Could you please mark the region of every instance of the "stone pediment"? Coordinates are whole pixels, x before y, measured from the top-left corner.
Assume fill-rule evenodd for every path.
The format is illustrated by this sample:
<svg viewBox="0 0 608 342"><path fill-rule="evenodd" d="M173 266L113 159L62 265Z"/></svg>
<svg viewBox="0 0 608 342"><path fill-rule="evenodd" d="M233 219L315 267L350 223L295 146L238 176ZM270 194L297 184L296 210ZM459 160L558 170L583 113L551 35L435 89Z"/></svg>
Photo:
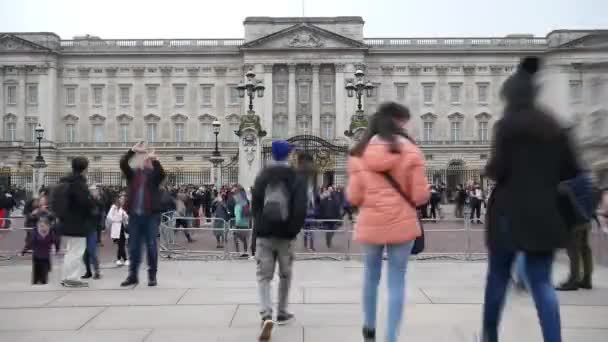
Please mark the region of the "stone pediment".
<svg viewBox="0 0 608 342"><path fill-rule="evenodd" d="M263 50L267 49L271 50L278 49L367 49L367 46L363 43L335 33L310 24L303 23L282 30L244 44L240 49L259 49Z"/></svg>
<svg viewBox="0 0 608 342"><path fill-rule="evenodd" d="M0 34L0 51L8 53L9 52L50 52L51 50L43 46L27 40L21 38L11 34Z"/></svg>
<svg viewBox="0 0 608 342"><path fill-rule="evenodd" d="M593 48L593 49L608 48L608 32L602 32L600 33L593 33L585 36L566 43L558 47L558 49L562 49Z"/></svg>

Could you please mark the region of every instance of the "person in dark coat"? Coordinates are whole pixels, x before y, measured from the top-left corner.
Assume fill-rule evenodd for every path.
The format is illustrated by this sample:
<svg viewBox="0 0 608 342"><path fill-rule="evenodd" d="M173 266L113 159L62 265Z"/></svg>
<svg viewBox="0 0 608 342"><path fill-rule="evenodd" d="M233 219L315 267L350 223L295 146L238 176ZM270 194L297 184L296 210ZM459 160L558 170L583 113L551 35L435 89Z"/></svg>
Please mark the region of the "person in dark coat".
<svg viewBox="0 0 608 342"><path fill-rule="evenodd" d="M127 179L128 189L127 197L128 201L127 211L129 216L128 230L129 234L129 257L130 261L128 277L120 286L130 286L138 284L138 274L141 261L142 244L146 245L148 259L148 286L157 286L157 274L158 252L157 244L158 228L160 221L160 213L162 209L161 201L162 197L160 186L165 177L165 172L153 152L148 152L142 143L138 143L121 158L120 165L122 171Z"/></svg>
<svg viewBox="0 0 608 342"><path fill-rule="evenodd" d="M560 182L575 177L579 170L569 137L554 117L536 105L536 98L539 90L535 83L535 74L541 65L537 57L529 57L522 60L515 74L505 81L501 93L506 103L503 117L495 124L495 133L492 145L492 155L486 167L486 175L497 182L488 206L486 224L489 261L484 306L482 342L498 342L498 327L514 260L519 251L525 255L525 267L532 295L536 305L545 342L561 341L561 326L558 300L551 281L552 266L556 249L567 247L569 240L568 227L558 204L558 186Z"/></svg>
<svg viewBox="0 0 608 342"><path fill-rule="evenodd" d="M319 211L319 218L322 220L329 220L323 223L323 229L328 230L326 233L326 245L328 249L331 249L333 244L334 230L336 230L339 225L338 219L339 221L341 219L342 201L334 190L332 186L329 186L321 196Z"/></svg>

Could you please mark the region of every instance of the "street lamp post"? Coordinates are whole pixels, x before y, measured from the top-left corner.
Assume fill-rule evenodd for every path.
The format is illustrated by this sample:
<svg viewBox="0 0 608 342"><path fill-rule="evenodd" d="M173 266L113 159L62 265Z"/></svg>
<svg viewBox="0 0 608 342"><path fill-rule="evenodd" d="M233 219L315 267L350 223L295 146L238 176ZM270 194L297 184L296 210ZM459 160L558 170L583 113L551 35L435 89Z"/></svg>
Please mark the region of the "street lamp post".
<svg viewBox="0 0 608 342"><path fill-rule="evenodd" d="M351 98L356 96L357 102L357 112L352 116L349 130L345 131L345 135L356 140L362 135L356 132L363 132L367 127L368 123L362 105L362 100L363 96L370 97L374 96L374 85L368 80L364 81L365 73L359 68L355 73L355 78L354 83L350 80L345 87L347 91L347 96Z"/></svg>
<svg viewBox="0 0 608 342"><path fill-rule="evenodd" d="M213 156L216 157L221 157L221 154L218 148L218 136L220 132L221 128L221 122L217 120L216 120L212 122L213 132L215 136L215 148L213 152Z"/></svg>
<svg viewBox="0 0 608 342"><path fill-rule="evenodd" d="M256 96L261 99L264 95L265 86L263 85L261 81L255 79L256 75L251 69L246 74L246 82L241 82L237 87L239 93L239 97L243 98L247 95L249 99L248 113L253 113L253 100Z"/></svg>
<svg viewBox="0 0 608 342"><path fill-rule="evenodd" d="M41 142L44 137L44 129L39 122L35 129L35 137L38 141L38 152L33 164L31 165L33 169L33 176L32 183L33 197L37 197L39 191L44 183L44 170L47 166L41 152Z"/></svg>
<svg viewBox="0 0 608 342"><path fill-rule="evenodd" d="M41 142L44 136L44 129L40 123L39 122L35 129L35 134L38 141L38 153L35 159L35 162L39 164L45 164L45 162L44 158L41 153Z"/></svg>
<svg viewBox="0 0 608 342"><path fill-rule="evenodd" d="M215 120L212 124L213 132L215 136L215 147L210 158L210 160L213 166L212 178L212 182L218 190L221 186L221 165L224 160L218 147L218 136L221 130L221 121Z"/></svg>

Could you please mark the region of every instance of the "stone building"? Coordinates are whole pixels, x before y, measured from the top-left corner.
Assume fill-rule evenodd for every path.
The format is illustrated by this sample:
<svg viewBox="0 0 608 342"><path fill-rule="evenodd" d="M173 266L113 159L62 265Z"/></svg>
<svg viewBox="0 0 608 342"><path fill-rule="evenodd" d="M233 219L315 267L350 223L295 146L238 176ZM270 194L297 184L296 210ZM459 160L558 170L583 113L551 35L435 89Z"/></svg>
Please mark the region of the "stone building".
<svg viewBox="0 0 608 342"><path fill-rule="evenodd" d="M0 135L0 166L14 170L28 169L37 153L34 130L39 122L46 130L42 150L49 170L67 170L70 158L79 155L89 156L92 170L118 170L118 157L136 141L144 140L154 147L167 168L187 170L209 168L214 139L211 123L217 119L223 124L219 137L221 154L228 157L237 155L239 139L234 133L247 109L246 101L238 96L237 86L251 69L266 88L264 97L253 101L268 139L307 135L319 137L332 144L348 144L347 131L356 108L356 100L346 96L345 84L354 78L355 71L361 69L376 88L374 96L363 98L363 108L369 115L381 101L393 100L406 104L412 111L411 134L419 141L430 169L464 168L480 170L488 157L492 126L499 117L503 106L499 94L500 85L514 70L520 58L526 55L543 55L546 59L544 100L565 120L577 125L579 134L597 168L606 166L608 38L607 31L582 31L556 30L543 37L520 35L484 38L363 38L364 20L360 17L304 18L249 17L244 20L245 37L241 39L103 39L91 35L65 40L53 33L0 33L0 119L3 126Z"/></svg>

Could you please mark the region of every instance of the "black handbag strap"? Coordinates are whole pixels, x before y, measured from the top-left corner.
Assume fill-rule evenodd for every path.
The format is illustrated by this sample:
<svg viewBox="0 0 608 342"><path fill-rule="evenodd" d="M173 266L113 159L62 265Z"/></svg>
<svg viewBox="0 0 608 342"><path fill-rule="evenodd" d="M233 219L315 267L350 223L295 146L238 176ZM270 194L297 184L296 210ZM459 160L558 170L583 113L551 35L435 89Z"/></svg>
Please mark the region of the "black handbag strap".
<svg viewBox="0 0 608 342"><path fill-rule="evenodd" d="M383 174L385 178L391 185L401 196L414 210L417 210L417 206L415 204L402 190L400 186L396 180L387 172L384 172Z"/></svg>

